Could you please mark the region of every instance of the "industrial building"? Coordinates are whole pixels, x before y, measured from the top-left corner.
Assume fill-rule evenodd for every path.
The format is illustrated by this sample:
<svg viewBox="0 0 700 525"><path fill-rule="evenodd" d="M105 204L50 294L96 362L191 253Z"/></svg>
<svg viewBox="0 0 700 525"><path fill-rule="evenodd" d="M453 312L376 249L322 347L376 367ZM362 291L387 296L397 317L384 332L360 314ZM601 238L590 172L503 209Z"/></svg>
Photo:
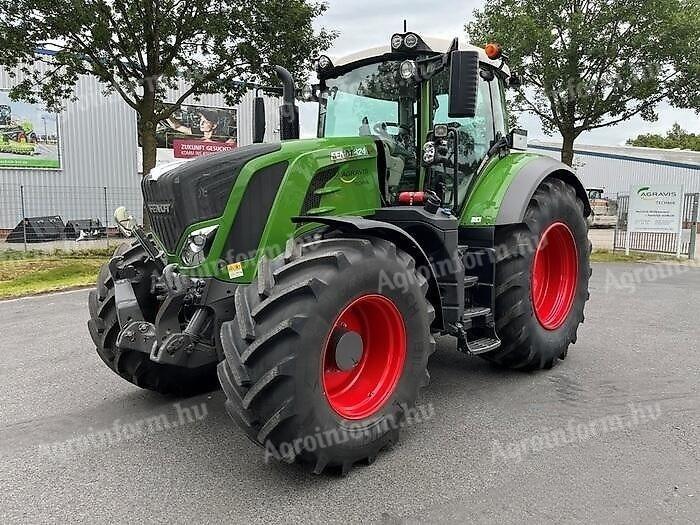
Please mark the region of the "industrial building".
<svg viewBox="0 0 700 525"><path fill-rule="evenodd" d="M612 197L629 192L630 186L648 184L669 184L682 185L685 193L700 193L700 152L619 146L576 145L573 165L584 186L591 188L605 188L605 196ZM561 145L542 141L530 141L529 146L530 151L560 159Z"/></svg>
<svg viewBox="0 0 700 525"><path fill-rule="evenodd" d="M126 205L140 214L140 148L138 142L136 113L116 94L105 95L105 88L93 77L81 76L75 90L77 101L67 102L63 111L58 114L46 113L41 106L9 101L8 89L22 78L21 72L15 70L16 78L11 78L8 71L0 67L0 231L14 228L23 217L60 216L65 221L94 218L110 222L112 210L119 205ZM194 140L184 141L186 150L187 143L203 138L198 126L201 115L220 115L226 122L226 131L219 147L233 147L252 143L252 122L254 93L250 90L235 108L227 107L223 95L202 95L198 100L186 99L181 113L195 122L186 123L176 122L179 135L189 130ZM280 100L274 97L265 97L267 117L266 141L279 140L278 121ZM172 142L166 135L166 144L158 152L159 162L166 162L178 156ZM169 92L166 100L176 100L186 88L184 84ZM36 150L29 153L17 150L21 143Z"/></svg>

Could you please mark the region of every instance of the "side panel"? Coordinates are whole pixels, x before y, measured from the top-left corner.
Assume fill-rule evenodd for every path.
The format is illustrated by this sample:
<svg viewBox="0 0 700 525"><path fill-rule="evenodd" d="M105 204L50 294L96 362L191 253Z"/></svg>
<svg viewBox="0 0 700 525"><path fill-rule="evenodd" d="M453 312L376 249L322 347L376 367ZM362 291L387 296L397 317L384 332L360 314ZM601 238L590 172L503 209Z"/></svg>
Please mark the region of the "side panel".
<svg viewBox="0 0 700 525"><path fill-rule="evenodd" d="M479 178L462 212L460 219L460 227L479 227L512 224L522 222L526 210L532 196L542 181L549 176L560 178L573 186L584 203L586 216L590 215L590 207L585 189L569 166L548 157L527 153L512 153L503 158L492 160Z"/></svg>
<svg viewBox="0 0 700 525"><path fill-rule="evenodd" d="M340 216L345 215L364 216L371 215L381 205L377 168L377 149L372 137L316 139L283 142L280 150L251 161L242 169L232 190L223 217L190 226L185 235L206 226L219 225L208 259L197 268L183 268L183 273L209 276L238 283L250 283L256 274L258 258L262 254L273 257L283 252L288 239L311 228L297 229L290 219L301 214L320 216L329 215ZM244 203L246 192L253 180L270 167L289 162L269 212L252 208ZM238 217L242 210L249 214L264 213L265 226L255 249L239 253L237 249L231 249L237 242L230 236L244 226L245 217ZM227 266L234 265L231 273Z"/></svg>

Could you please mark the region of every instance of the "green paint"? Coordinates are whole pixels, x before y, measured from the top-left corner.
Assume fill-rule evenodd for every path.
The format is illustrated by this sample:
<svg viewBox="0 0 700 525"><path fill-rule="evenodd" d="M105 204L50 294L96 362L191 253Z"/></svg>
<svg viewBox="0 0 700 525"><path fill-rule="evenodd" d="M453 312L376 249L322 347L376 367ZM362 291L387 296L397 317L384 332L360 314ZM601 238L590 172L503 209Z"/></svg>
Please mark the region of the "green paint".
<svg viewBox="0 0 700 525"><path fill-rule="evenodd" d="M175 254L168 254L170 262L183 264L179 257L184 241L191 232L208 226L220 225L206 261L197 268L182 268L183 273L217 278L240 283L251 282L255 275L259 257L264 254L273 257L283 253L288 239L314 229L317 225L304 225L299 228L290 219L300 214L307 191L313 176L319 171L334 165L340 166L337 174L327 183L327 189L315 192L320 196L320 205L309 213L315 215L342 215L365 216L372 215L381 204L376 160L377 150L372 137L309 139L283 142L281 150L255 159L244 166L235 183L222 217L191 225L181 239ZM226 266L219 261L225 258L225 247L246 188L257 171L274 164L287 161L289 165L268 218L257 252L250 254L241 254L236 258L242 263L243 277L230 280ZM354 152L348 160L338 160L338 152L350 150Z"/></svg>
<svg viewBox="0 0 700 525"><path fill-rule="evenodd" d="M60 161L56 159L44 159L30 158L26 159L20 158L0 158L0 167L34 168L47 169L60 169Z"/></svg>
<svg viewBox="0 0 700 525"><path fill-rule="evenodd" d="M496 157L490 161L477 181L469 197L460 217L460 226L490 226L495 224L502 201L508 188L525 165L540 156L528 153L512 153L502 158Z"/></svg>

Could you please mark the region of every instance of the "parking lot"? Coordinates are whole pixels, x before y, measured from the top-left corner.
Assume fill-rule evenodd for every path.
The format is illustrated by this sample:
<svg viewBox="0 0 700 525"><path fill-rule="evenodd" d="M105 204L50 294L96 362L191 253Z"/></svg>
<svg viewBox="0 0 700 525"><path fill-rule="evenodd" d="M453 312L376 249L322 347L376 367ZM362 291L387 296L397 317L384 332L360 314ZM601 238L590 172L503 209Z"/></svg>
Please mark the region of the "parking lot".
<svg viewBox="0 0 700 525"><path fill-rule="evenodd" d="M700 509L700 455L698 451L700 394L699 313L700 268L655 265L595 264L586 321L567 360L551 371L527 374L498 370L481 360L456 353L452 338L443 338L430 364L432 382L420 401L429 417L405 429L399 444L380 456L373 466L358 466L345 478L333 475L315 476L296 466L265 462L263 451L247 441L225 414L221 392L189 400L167 399L139 389L116 377L97 357L87 331L87 290L0 303L4 329L0 362L0 485L0 523L69 522L73 521L186 523L227 522L337 522L424 523L513 522L696 522ZM143 424L164 417L170 425Z"/></svg>

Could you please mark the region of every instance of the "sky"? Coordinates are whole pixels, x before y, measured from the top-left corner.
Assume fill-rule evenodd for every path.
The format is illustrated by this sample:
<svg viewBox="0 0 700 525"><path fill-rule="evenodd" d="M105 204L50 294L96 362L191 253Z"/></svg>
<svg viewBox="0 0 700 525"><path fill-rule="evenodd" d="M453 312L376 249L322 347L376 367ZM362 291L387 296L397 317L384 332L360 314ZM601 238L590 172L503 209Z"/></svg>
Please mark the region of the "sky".
<svg viewBox="0 0 700 525"><path fill-rule="evenodd" d="M482 1L467 0L440 2L421 0L328 0L329 10L315 24L341 32L328 55L341 56L367 48L388 43L392 34L403 30L403 20L407 19L408 29L423 35L447 38L464 37L464 24L471 19L473 11L483 5ZM611 145L624 145L627 139L642 133L665 133L676 121L689 132L700 133L700 119L693 111L674 108L664 103L659 108L659 121L647 122L638 117L615 126L603 128L582 134L576 144ZM527 129L531 140L560 141L557 135L549 137L543 133L539 119L535 115L523 114L519 118L520 126ZM315 136L316 114L314 105L305 105L301 109L301 124L303 136Z"/></svg>
<svg viewBox="0 0 700 525"><path fill-rule="evenodd" d="M45 112L37 105L20 102L10 101L8 91L4 90L0 90L0 105L8 105L11 109L11 117L13 122L17 123L21 123L25 121L30 121L33 125L35 132L43 135L44 131L44 124L46 124L46 131L48 135L57 134L57 119L55 114Z"/></svg>

